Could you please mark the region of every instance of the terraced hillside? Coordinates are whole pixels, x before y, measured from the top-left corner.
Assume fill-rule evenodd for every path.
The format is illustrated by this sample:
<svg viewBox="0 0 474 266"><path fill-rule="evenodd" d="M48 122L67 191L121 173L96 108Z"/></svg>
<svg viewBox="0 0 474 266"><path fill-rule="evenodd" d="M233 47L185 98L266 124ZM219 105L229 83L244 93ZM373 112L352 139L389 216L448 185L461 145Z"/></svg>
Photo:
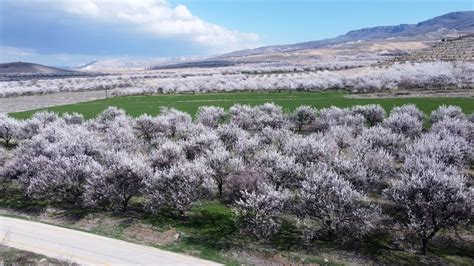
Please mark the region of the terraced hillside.
<svg viewBox="0 0 474 266"><path fill-rule="evenodd" d="M422 49L414 52L410 54L394 58L394 62L419 61L474 61L474 34L470 35L465 35L457 38L449 39L443 39L432 46L428 48Z"/></svg>

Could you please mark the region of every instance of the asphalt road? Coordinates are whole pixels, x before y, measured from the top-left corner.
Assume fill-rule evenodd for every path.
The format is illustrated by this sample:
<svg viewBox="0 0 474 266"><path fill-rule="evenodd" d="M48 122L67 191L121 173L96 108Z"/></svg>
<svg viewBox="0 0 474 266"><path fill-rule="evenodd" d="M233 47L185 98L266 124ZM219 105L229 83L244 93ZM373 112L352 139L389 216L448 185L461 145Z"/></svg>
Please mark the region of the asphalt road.
<svg viewBox="0 0 474 266"><path fill-rule="evenodd" d="M0 216L0 243L12 247L33 252L47 256L86 265L219 265L215 263L180 254L118 240L83 232L40 223Z"/></svg>

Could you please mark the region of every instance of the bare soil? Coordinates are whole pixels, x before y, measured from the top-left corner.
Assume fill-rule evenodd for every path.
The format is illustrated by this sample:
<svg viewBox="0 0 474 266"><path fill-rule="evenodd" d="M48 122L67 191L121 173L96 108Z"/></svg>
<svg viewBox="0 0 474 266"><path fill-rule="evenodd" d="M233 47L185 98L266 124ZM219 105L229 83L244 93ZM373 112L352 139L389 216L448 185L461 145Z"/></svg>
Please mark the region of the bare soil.
<svg viewBox="0 0 474 266"><path fill-rule="evenodd" d="M143 226L137 225L133 225L123 230L123 235L128 238L138 239L139 240L155 244L163 245L170 244L179 240L180 236L179 232L173 229L162 232L159 232L153 229Z"/></svg>
<svg viewBox="0 0 474 266"><path fill-rule="evenodd" d="M102 90L100 91L91 91L69 92L58 93L39 95L32 95L13 97L4 98L0 98L0 113L4 113L17 112L48 107L69 104L94 100L106 98L106 92ZM110 91L108 96L110 97Z"/></svg>
<svg viewBox="0 0 474 266"><path fill-rule="evenodd" d="M65 266L68 265L76 265L76 264L69 262L47 257L42 255L26 251L20 250L3 245L0 244L0 265L36 265L40 266L59 265Z"/></svg>

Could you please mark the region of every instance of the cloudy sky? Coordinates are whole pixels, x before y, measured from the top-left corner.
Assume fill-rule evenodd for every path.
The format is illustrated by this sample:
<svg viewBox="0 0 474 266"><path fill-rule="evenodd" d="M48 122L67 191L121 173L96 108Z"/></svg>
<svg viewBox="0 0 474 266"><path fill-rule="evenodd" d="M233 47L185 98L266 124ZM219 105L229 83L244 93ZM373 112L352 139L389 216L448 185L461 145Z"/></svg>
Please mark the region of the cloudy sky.
<svg viewBox="0 0 474 266"><path fill-rule="evenodd" d="M226 52L266 45L292 43L334 37L350 30L364 27L405 23L414 23L453 11L473 10L473 0L330 0L185 0L0 0L0 62L27 61L59 66L72 66L86 63L96 59L124 59L143 60L151 58L164 58L214 55Z"/></svg>

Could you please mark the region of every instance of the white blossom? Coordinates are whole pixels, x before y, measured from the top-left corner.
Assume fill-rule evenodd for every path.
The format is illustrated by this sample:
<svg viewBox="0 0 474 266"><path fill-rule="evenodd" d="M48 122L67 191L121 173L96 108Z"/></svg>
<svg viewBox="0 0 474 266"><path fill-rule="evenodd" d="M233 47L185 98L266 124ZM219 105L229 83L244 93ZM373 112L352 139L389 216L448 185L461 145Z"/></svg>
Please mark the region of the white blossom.
<svg viewBox="0 0 474 266"><path fill-rule="evenodd" d="M148 207L151 211L156 212L165 209L175 211L181 216L185 216L186 211L190 210L204 195L202 186L206 179L212 174L212 170L208 168L202 160L197 160L192 162L185 162L171 166L170 168L157 171L154 176L145 179L144 195L148 200Z"/></svg>
<svg viewBox="0 0 474 266"><path fill-rule="evenodd" d="M221 123L223 122L226 116L226 113L224 109L220 107L210 106L200 106L198 109L196 116L196 120L200 123L208 127L215 128Z"/></svg>
<svg viewBox="0 0 474 266"><path fill-rule="evenodd" d="M351 110L353 114L357 114L362 115L365 119L366 123L370 126L378 125L379 124L383 122L386 113L384 109L379 105L373 104L369 105L359 105L353 106Z"/></svg>
<svg viewBox="0 0 474 266"><path fill-rule="evenodd" d="M152 151L150 155L151 166L156 169L160 169L167 168L171 167L171 166L185 161L185 154L182 146L175 142L171 141L167 141L159 146L158 149Z"/></svg>
<svg viewBox="0 0 474 266"><path fill-rule="evenodd" d="M220 140L228 150L231 150L235 148L238 140L247 138L249 135L246 131L237 126L237 125L233 123L229 123L227 124L221 125L217 128L216 132Z"/></svg>
<svg viewBox="0 0 474 266"><path fill-rule="evenodd" d="M224 196L223 195L223 189L230 175L239 171L243 170L244 164L242 160L238 157L234 158L231 155L227 150L219 146L218 148L208 151L205 156L205 162L208 167L212 170L211 176L217 186L218 192L220 197Z"/></svg>
<svg viewBox="0 0 474 266"><path fill-rule="evenodd" d="M424 255L427 251L429 242L440 230L445 229L455 228L460 225L468 222L474 211L474 190L467 186L466 178L453 167L447 166L433 158L416 156L413 156L406 162L400 179L394 180L390 187L385 191L387 198L393 202L399 210L402 217L399 222L407 231L412 232L418 236L422 242L422 251Z"/></svg>
<svg viewBox="0 0 474 266"><path fill-rule="evenodd" d="M128 154L124 152L116 152L107 154L103 171L101 174L91 176L86 179L85 192L85 200L87 205L95 206L104 205L109 205L115 209L120 209L126 211L131 198L136 195L142 190L143 180L152 175L151 168L146 164L144 159L139 156Z"/></svg>
<svg viewBox="0 0 474 266"><path fill-rule="evenodd" d="M304 137L300 136L296 136L289 140L285 148L286 154L295 158L295 162L304 165L310 163L314 163L331 161L333 156L339 153L339 149L336 142L331 139L323 139L319 137L315 134Z"/></svg>
<svg viewBox="0 0 474 266"><path fill-rule="evenodd" d="M453 106L451 105L449 106L443 105L438 108L438 109L433 111L431 114L430 119L432 123L436 123L441 121L446 118L451 118L464 119L465 117L464 113L463 113L461 108L457 106Z"/></svg>
<svg viewBox="0 0 474 266"><path fill-rule="evenodd" d="M381 213L380 209L367 203L365 197L354 189L348 181L342 178L332 171L326 166L322 165L309 172L305 179L302 183L299 192L299 197L301 202L297 212L302 219L312 219L317 220L327 233L329 240L336 236L342 236L342 234L357 235L363 235L371 229L375 227L375 222L381 217Z"/></svg>
<svg viewBox="0 0 474 266"><path fill-rule="evenodd" d="M298 131L301 131L303 127L304 126L312 124L315 120L316 116L316 110L309 106L298 106L300 107L296 108L294 112L292 113L291 118L296 127Z"/></svg>
<svg viewBox="0 0 474 266"><path fill-rule="evenodd" d="M413 104L406 104L404 105L395 107L391 110L390 115L394 115L407 114L410 116L415 118L421 122L424 118L424 114Z"/></svg>
<svg viewBox="0 0 474 266"><path fill-rule="evenodd" d="M246 191L242 192L242 197L235 204L235 210L239 227L241 232L252 235L260 239L269 238L278 231L281 225L279 218L284 209L285 204L289 197L288 191L277 191L271 186L262 183L257 189L251 192Z"/></svg>
<svg viewBox="0 0 474 266"><path fill-rule="evenodd" d="M11 140L21 138L22 130L22 123L19 121L4 114L0 114L0 138L4 141L6 146L8 146L9 145Z"/></svg>
<svg viewBox="0 0 474 266"><path fill-rule="evenodd" d="M393 113L384 121L383 126L389 129L393 132L397 134L401 134L407 137L412 139L417 137L421 134L423 127L423 122L417 118L408 113Z"/></svg>
<svg viewBox="0 0 474 266"><path fill-rule="evenodd" d="M443 131L437 134L431 133L425 134L411 145L407 149L407 154L420 157L425 156L433 158L447 165L450 165L462 168L467 164L472 152L469 143L464 138L453 135L446 131Z"/></svg>
<svg viewBox="0 0 474 266"><path fill-rule="evenodd" d="M295 162L295 158L281 154L275 150L262 150L256 159L256 163L257 171L263 176L279 191L283 189L288 189L293 188L298 186L301 181L303 173L303 166Z"/></svg>
<svg viewBox="0 0 474 266"><path fill-rule="evenodd" d="M73 114L66 113L62 115L62 119L67 123L65 124L75 124L79 125L84 123L84 117L82 114L74 112L75 113L71 113Z"/></svg>

